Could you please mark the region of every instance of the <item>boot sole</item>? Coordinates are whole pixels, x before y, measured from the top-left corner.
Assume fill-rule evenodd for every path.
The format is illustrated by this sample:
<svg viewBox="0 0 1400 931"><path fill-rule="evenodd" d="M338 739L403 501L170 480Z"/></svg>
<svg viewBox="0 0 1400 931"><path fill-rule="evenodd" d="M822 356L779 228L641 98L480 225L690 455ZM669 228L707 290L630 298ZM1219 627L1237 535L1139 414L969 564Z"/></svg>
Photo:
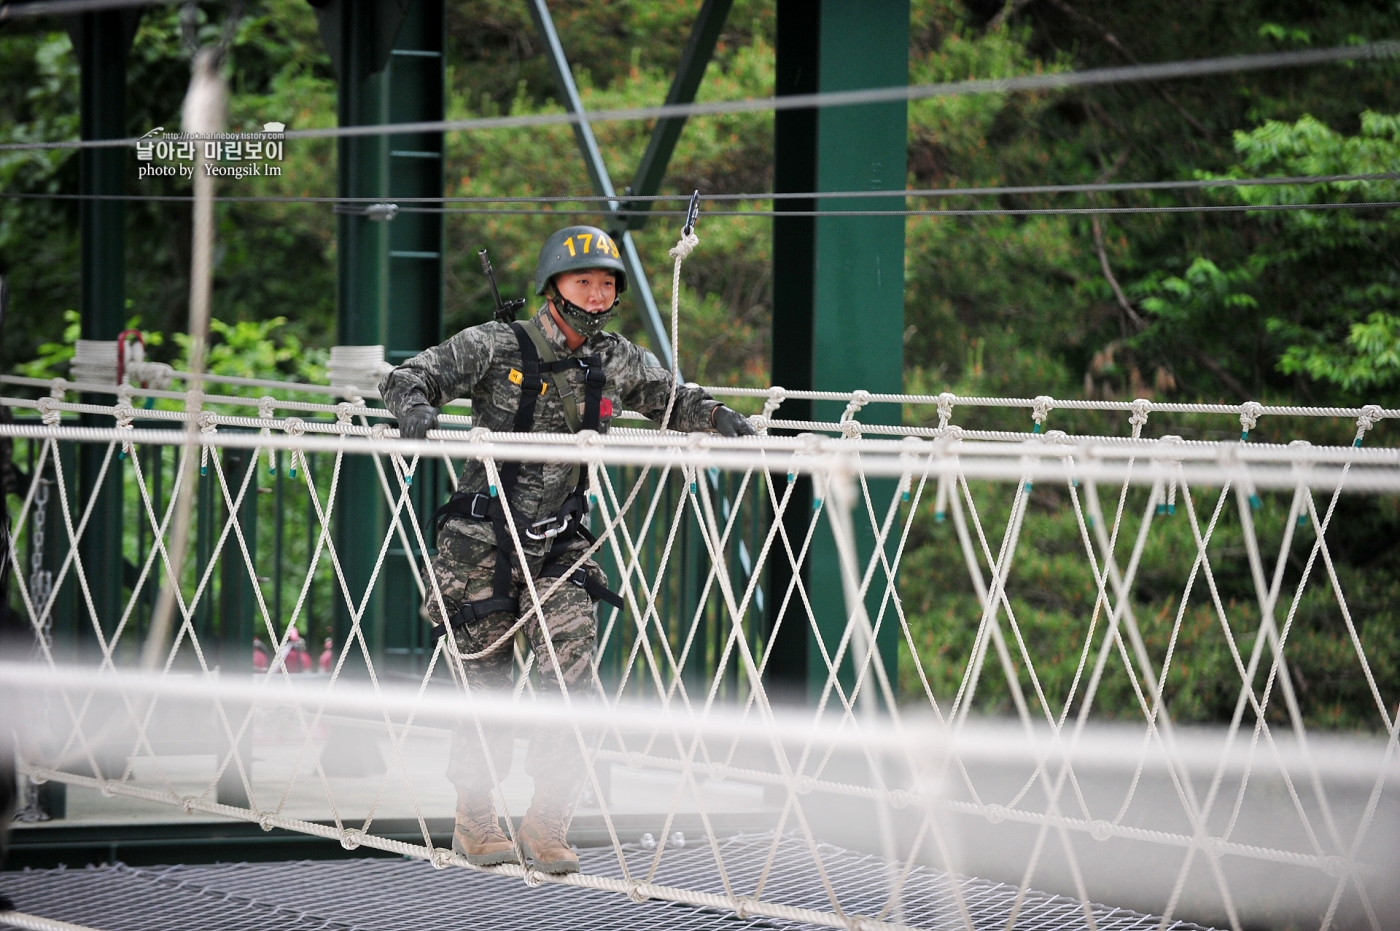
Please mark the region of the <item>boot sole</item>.
<svg viewBox="0 0 1400 931"><path fill-rule="evenodd" d="M556 875L575 873L579 872L579 865L577 861L558 861L548 862L542 861L536 856L527 843L522 840L521 845L524 854L534 869L547 874Z"/></svg>
<svg viewBox="0 0 1400 931"><path fill-rule="evenodd" d="M499 865L509 863L521 863L516 850L512 848L488 854L473 854L467 853L454 837L452 848L454 853L461 856L474 866L482 867Z"/></svg>
<svg viewBox="0 0 1400 931"><path fill-rule="evenodd" d="M479 855L461 854L471 865L484 867L510 863L515 864L520 863L517 854L512 850L491 854Z"/></svg>

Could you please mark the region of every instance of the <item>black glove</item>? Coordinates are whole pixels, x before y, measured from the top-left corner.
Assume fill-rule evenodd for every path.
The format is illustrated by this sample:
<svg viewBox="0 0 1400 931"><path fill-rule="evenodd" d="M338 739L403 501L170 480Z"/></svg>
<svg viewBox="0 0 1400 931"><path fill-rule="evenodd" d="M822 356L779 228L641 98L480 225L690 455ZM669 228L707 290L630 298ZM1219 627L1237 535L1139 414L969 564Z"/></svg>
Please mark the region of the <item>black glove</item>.
<svg viewBox="0 0 1400 931"><path fill-rule="evenodd" d="M399 417L399 430L401 438L419 440L426 438L427 431L438 429L438 412L436 408L426 404L417 404L405 411L403 415Z"/></svg>
<svg viewBox="0 0 1400 931"><path fill-rule="evenodd" d="M720 435L728 437L753 436L758 434L747 418L735 411L721 404L713 409L712 416L712 422L716 430Z"/></svg>

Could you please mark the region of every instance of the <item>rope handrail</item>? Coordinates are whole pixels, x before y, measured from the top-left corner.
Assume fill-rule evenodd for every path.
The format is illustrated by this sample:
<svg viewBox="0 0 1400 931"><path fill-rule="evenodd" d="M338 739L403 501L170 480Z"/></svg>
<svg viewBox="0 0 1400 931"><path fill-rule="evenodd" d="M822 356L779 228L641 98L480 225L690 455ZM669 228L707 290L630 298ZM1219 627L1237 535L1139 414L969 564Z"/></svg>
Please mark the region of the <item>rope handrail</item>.
<svg viewBox="0 0 1400 931"><path fill-rule="evenodd" d="M1372 415L1378 419L1400 419L1400 408L1283 405L1261 404L1252 401L1236 404L1154 401L1146 399L1122 400L1067 399L1051 398L1050 403L1054 409L1136 413L1145 403L1151 413L1168 413L1240 415L1257 409L1258 415L1332 418L1353 418ZM712 385L700 387L715 397L773 398L849 402L858 398L873 404L944 405L951 403L955 407L1036 409L1038 398L918 394L766 388ZM125 391L136 397L149 397L184 401L186 393L106 384L76 382L61 378L46 379L6 374L0 376L0 383L57 391L116 395ZM205 375L204 380L218 383L292 391L379 399L377 391L302 382ZM274 404L284 408L334 413L336 405L318 405L277 399ZM205 395L206 403L256 406L259 400L236 396ZM447 406L470 408L471 400L464 398L447 402ZM365 408L368 416L390 416L381 408ZM189 374L174 369L171 377L183 378ZM641 418L636 412L624 412Z"/></svg>

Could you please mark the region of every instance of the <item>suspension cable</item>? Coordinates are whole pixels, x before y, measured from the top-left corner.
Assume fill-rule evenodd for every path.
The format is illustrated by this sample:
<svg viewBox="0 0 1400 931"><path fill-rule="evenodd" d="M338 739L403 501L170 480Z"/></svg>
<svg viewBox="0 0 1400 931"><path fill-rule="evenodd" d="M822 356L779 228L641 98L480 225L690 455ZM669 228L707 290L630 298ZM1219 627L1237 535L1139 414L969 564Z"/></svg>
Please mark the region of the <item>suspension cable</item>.
<svg viewBox="0 0 1400 931"><path fill-rule="evenodd" d="M586 119L591 123L622 122L917 101L941 97L998 93L1061 90L1071 88L1190 78L1356 61L1387 61L1400 57L1400 42L1385 41L1369 44L1168 62L1164 63L881 88L633 108L618 108L590 111L586 113L566 112L294 130L282 134L287 139L335 138L426 133L462 132L569 125ZM135 137L126 139L78 140L0 144L0 151L132 147L142 140Z"/></svg>
<svg viewBox="0 0 1400 931"><path fill-rule="evenodd" d="M701 203L760 201L887 198L932 198L1183 190L1235 187L1307 185L1400 180L1400 172L1236 178L1104 183L842 191L723 193L701 194ZM620 198L586 194L574 195L505 195L392 197L397 205L453 203L474 204L501 204L608 203ZM82 194L35 192L0 192L0 197L14 199L191 202L191 194ZM214 200L233 203L314 203L344 205L381 203L386 197L218 195ZM692 195L676 194L626 196L625 201L639 203L688 203Z"/></svg>

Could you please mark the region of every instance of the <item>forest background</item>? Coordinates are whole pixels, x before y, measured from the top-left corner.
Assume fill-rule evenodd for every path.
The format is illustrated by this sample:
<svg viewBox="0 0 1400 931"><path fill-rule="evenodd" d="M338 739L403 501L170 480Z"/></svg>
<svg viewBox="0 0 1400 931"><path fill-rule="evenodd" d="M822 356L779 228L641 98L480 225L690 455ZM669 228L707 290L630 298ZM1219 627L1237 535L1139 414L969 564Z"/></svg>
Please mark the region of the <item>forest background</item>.
<svg viewBox="0 0 1400 931"><path fill-rule="evenodd" d="M1400 210L909 219L906 228L905 384L910 392L1400 406ZM1394 172L1400 169L1400 64L1380 62L1052 92L931 99L910 105L907 187L926 188ZM1364 42L1400 38L1400 4L1391 0L1203 0L1192 5L1153 0L913 0L909 81L913 84ZM215 271L216 372L317 376L334 337L335 219L329 205L222 203ZM1400 693L1400 506L1394 498L1343 496L1327 538L1376 686L1364 681L1332 583L1320 578L1303 595L1289 637L1290 670L1313 723L1374 729ZM771 221L709 215L702 220L702 245L684 267L681 363L688 377L705 384L766 385L771 340ZM12 287L2 367L34 375L62 374L75 336L79 281L77 204L71 201L0 198L0 269ZM588 108L635 106L662 102L698 5L697 0L621 0L604 4L550 4ZM309 6L300 0L249 3L229 56L231 130L280 119L294 129L335 125L335 79ZM1010 591L1051 705L1067 694L1096 590L1064 491L1037 485ZM1133 597L1157 660L1174 641L1180 656L1168 675L1175 713L1185 721L1229 718L1238 688L1221 621L1200 584L1177 625L1178 599L1195 547L1181 518L1153 529ZM510 0L456 0L448 5L448 117L559 111L555 88L524 5ZM0 141L76 138L79 71L62 23L38 18L0 26ZM913 640L941 697L955 690L981 610L946 529L918 520L901 580ZM567 127L448 136L446 187L450 196L588 193L588 180ZM539 242L560 219L448 214L445 331L488 320L492 304L474 253L488 244L508 295L525 294ZM126 291L133 320L156 334L185 329L190 209L166 203L130 202ZM684 131L663 190L730 194L772 189L772 114L693 118ZM1126 206L1400 200L1394 180L1332 184L1042 197L1011 195L936 201L946 207ZM127 98L129 135L176 123L190 72L176 8L147 10L132 49ZM772 2L737 0L699 94L701 101L772 94L775 14ZM1232 632L1247 655L1259 617L1238 522L1223 518L1210 553ZM31 194L76 192L78 159L69 152L0 152L0 192ZM334 145L306 140L287 147L285 173L241 194L334 196ZM596 130L613 177L629 178L646 144L649 125L615 122ZM1265 418L1251 438L1348 443L1354 423ZM660 301L669 299L665 257L676 224L653 220L638 239ZM1229 420L1154 417L1145 433L1222 439L1238 435ZM1288 499L1269 499L1257 518L1265 548L1281 539ZM1126 433L1121 417L1054 414L1053 427ZM1131 707L1131 682L1119 669L1102 686L1106 707ZM1010 506L1004 492L976 488L988 527ZM982 413L958 422L1025 430L1024 414ZM187 193L178 180L138 179L129 173L131 193ZM1283 588L1296 584L1314 531L1301 528ZM1006 686L984 683L983 710L1009 709ZM923 692L905 646L899 676L906 695ZM201 6L204 41L217 35L225 7ZM619 328L644 343L634 303ZM165 340L155 355L178 362L181 341ZM1395 444L1394 425L1381 425L1372 442ZM1196 491L1195 509L1209 511L1214 498ZM1119 537L1130 541L1138 528L1130 515ZM927 422L931 412L910 408L908 422Z"/></svg>

